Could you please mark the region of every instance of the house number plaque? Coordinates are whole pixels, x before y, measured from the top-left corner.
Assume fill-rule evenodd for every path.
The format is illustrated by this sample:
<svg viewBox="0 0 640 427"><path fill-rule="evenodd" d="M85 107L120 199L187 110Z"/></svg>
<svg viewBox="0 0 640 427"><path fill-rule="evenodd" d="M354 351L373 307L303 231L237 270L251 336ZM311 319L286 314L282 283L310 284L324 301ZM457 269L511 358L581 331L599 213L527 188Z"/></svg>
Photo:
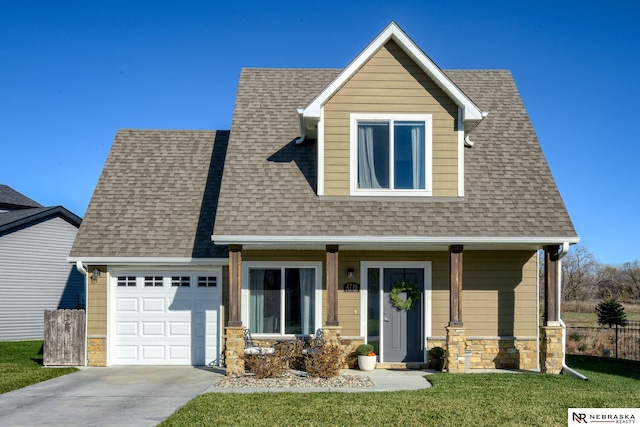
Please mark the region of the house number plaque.
<svg viewBox="0 0 640 427"><path fill-rule="evenodd" d="M360 290L360 284L354 282L344 283L344 292L359 292Z"/></svg>

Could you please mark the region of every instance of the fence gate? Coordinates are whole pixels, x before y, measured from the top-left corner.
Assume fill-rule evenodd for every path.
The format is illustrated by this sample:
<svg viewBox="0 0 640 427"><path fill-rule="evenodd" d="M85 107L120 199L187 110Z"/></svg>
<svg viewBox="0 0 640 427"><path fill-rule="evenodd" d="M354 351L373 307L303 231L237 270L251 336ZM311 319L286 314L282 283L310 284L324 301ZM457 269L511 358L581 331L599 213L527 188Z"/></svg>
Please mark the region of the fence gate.
<svg viewBox="0 0 640 427"><path fill-rule="evenodd" d="M45 310L44 317L44 335L43 364L46 366L80 366L85 364L85 310Z"/></svg>

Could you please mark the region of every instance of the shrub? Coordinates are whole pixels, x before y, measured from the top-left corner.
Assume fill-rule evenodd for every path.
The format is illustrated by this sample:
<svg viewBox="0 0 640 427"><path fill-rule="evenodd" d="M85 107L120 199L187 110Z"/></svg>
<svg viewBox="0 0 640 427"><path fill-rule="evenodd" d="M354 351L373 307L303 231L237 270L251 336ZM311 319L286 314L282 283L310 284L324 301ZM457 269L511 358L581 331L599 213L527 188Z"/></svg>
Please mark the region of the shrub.
<svg viewBox="0 0 640 427"><path fill-rule="evenodd" d="M294 342L282 342L275 345L276 353L286 358L288 362L290 368L300 370L304 368L304 358L302 352L306 345L305 341L299 339Z"/></svg>
<svg viewBox="0 0 640 427"><path fill-rule="evenodd" d="M274 378L283 376L289 369L289 364L287 359L283 354L274 353L276 354L262 355L244 355L243 359L247 368L252 372L256 378Z"/></svg>
<svg viewBox="0 0 640 427"><path fill-rule="evenodd" d="M430 358L437 359L442 359L444 358L446 354L446 350L441 347L437 346L432 348L428 351Z"/></svg>
<svg viewBox="0 0 640 427"><path fill-rule="evenodd" d="M375 355L374 348L374 346L370 344L360 344L356 349L356 353L359 355ZM374 354L369 354L372 353Z"/></svg>
<svg viewBox="0 0 640 427"><path fill-rule="evenodd" d="M340 375L345 359L340 346L332 345L326 345L322 347L318 353L310 354L305 357L305 367L308 374L314 377L327 378L331 378Z"/></svg>
<svg viewBox="0 0 640 427"><path fill-rule="evenodd" d="M580 342L580 341L582 337L580 333L576 332L572 332L568 337L570 341Z"/></svg>

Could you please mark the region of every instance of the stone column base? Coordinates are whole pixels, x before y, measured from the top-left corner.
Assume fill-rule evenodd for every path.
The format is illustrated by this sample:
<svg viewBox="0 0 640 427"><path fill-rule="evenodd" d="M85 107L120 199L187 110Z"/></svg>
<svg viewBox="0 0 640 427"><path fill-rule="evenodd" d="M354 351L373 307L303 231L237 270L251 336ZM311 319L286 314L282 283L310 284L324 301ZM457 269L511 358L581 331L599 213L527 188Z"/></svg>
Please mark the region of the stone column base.
<svg viewBox="0 0 640 427"><path fill-rule="evenodd" d="M106 359L107 340L106 337L97 337L88 337L87 342L87 356L86 365L92 367L103 367L107 366Z"/></svg>
<svg viewBox="0 0 640 427"><path fill-rule="evenodd" d="M540 365L541 373L558 374L562 371L562 363L564 355L564 350L562 341L563 329L561 326L540 326Z"/></svg>
<svg viewBox="0 0 640 427"><path fill-rule="evenodd" d="M244 353L244 327L240 326L225 327L225 356L226 376L239 376L244 375L245 369L243 357Z"/></svg>
<svg viewBox="0 0 640 427"><path fill-rule="evenodd" d="M465 360L466 338L466 330L462 327L457 327L449 326L445 328L447 332L446 339L447 361L447 371L453 373L461 373L465 372Z"/></svg>

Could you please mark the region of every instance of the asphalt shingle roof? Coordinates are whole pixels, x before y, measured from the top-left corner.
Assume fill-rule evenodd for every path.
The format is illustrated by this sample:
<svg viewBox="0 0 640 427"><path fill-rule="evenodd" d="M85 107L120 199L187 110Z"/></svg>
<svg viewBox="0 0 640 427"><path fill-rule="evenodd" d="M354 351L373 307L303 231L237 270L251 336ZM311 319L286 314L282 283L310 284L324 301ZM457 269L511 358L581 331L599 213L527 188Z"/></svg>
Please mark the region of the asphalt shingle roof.
<svg viewBox="0 0 640 427"><path fill-rule="evenodd" d="M27 208L38 208L43 206L24 195L18 192L12 188L6 185L0 184L0 207L4 206L18 209Z"/></svg>
<svg viewBox="0 0 640 427"><path fill-rule="evenodd" d="M228 131L187 131L121 130L117 134L100 178L70 254L71 258L92 257L164 257L215 258L228 256L226 248L213 245L210 238L217 205L219 188L229 133Z"/></svg>
<svg viewBox="0 0 640 427"><path fill-rule="evenodd" d="M501 70L453 70L445 72L480 108L490 113L472 133L474 147L465 149L465 197L450 199L426 198L377 198L319 197L315 194L317 144L311 140L297 146L294 139L300 135L297 109L306 106L341 70L331 69L244 69L241 74L215 224L214 235L336 236L396 236L533 237L575 237L576 233L556 186L510 72Z"/></svg>

